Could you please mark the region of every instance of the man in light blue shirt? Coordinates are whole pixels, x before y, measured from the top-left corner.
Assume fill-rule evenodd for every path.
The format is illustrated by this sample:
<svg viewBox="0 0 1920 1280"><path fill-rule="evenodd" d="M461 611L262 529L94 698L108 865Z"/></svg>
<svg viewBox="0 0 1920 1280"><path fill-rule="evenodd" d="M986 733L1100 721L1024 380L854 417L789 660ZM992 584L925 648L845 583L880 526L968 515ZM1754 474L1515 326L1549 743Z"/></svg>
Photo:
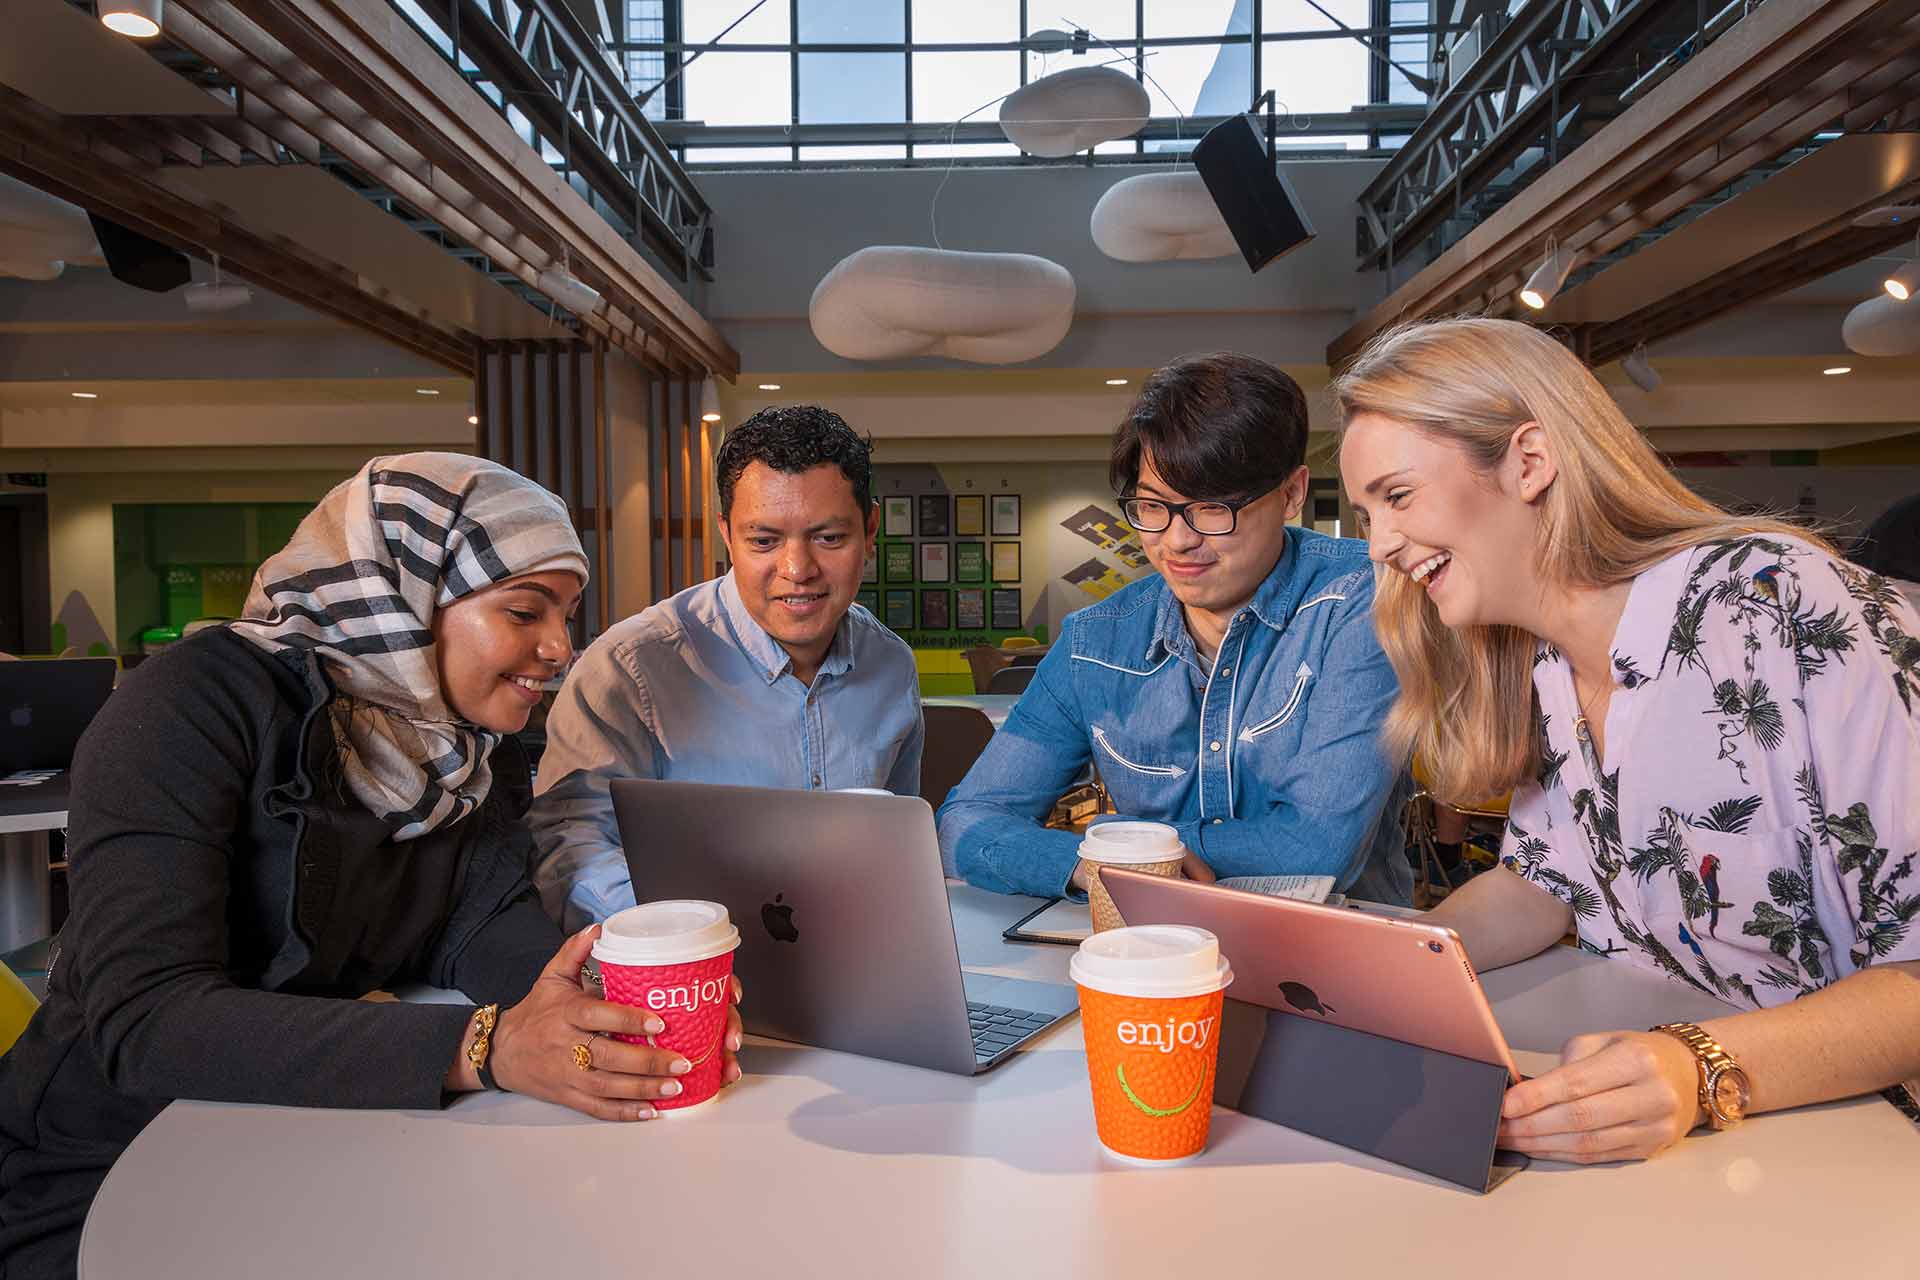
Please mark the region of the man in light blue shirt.
<svg viewBox="0 0 1920 1280"><path fill-rule="evenodd" d="M633 904L635 896L608 793L612 778L650 778L815 790L873 787L917 795L924 736L915 662L909 646L853 600L877 531L877 508L871 498L870 446L831 411L809 405L765 409L728 434L716 456L722 533L734 566L727 576L684 590L611 628L586 651L569 675L551 711L530 821L541 859L534 879L547 910L572 931Z"/></svg>

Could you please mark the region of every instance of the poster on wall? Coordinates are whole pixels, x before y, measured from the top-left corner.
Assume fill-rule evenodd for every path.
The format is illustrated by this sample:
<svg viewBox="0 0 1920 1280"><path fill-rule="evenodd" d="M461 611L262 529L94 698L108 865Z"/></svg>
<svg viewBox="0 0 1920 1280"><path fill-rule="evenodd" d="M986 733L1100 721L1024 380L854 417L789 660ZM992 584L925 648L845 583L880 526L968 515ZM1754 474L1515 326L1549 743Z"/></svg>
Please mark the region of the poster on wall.
<svg viewBox="0 0 1920 1280"><path fill-rule="evenodd" d="M877 549L867 555L864 562L861 580L862 584L874 584L878 582L878 558Z"/></svg>
<svg viewBox="0 0 1920 1280"><path fill-rule="evenodd" d="M880 613L880 602L878 590L861 590L855 593L855 602L877 617Z"/></svg>
<svg viewBox="0 0 1920 1280"><path fill-rule="evenodd" d="M986 564L986 545L980 542L959 542L954 545L954 580L961 583L983 583L987 581Z"/></svg>
<svg viewBox="0 0 1920 1280"><path fill-rule="evenodd" d="M914 548L913 543L891 542L883 545L884 563L884 580L889 583L910 583L915 579Z"/></svg>
<svg viewBox="0 0 1920 1280"><path fill-rule="evenodd" d="M960 589L955 592L955 626L962 630L973 630L984 629L986 625L986 591L979 589Z"/></svg>
<svg viewBox="0 0 1920 1280"><path fill-rule="evenodd" d="M996 537L1016 537L1021 533L1020 496L1015 494L998 494L991 497L991 534Z"/></svg>
<svg viewBox="0 0 1920 1280"><path fill-rule="evenodd" d="M890 537L911 537L913 533L913 517L912 500L907 497L888 497L884 499L884 513L883 532Z"/></svg>
<svg viewBox="0 0 1920 1280"><path fill-rule="evenodd" d="M920 626L922 630L944 630L951 627L951 593L945 588L923 589L920 593Z"/></svg>
<svg viewBox="0 0 1920 1280"><path fill-rule="evenodd" d="M914 593L912 589L888 589L885 593L885 613L884 620L887 626L899 632L914 629Z"/></svg>
<svg viewBox="0 0 1920 1280"><path fill-rule="evenodd" d="M953 531L956 536L980 536L986 533L986 499L984 495L957 495L954 500L954 526Z"/></svg>
<svg viewBox="0 0 1920 1280"><path fill-rule="evenodd" d="M993 542L992 547L992 580L996 582L1015 583L1021 581L1021 544L1017 542Z"/></svg>
<svg viewBox="0 0 1920 1280"><path fill-rule="evenodd" d="M944 583L951 580L950 545L944 542L924 542L919 545L919 581L926 583Z"/></svg>
<svg viewBox="0 0 1920 1280"><path fill-rule="evenodd" d="M941 538L949 535L949 500L947 494L929 494L918 496L919 509L918 532L921 538Z"/></svg>
<svg viewBox="0 0 1920 1280"><path fill-rule="evenodd" d="M1023 625L1023 613L1021 605L1021 591L1017 588L994 588L991 593L991 628L995 630L1019 630Z"/></svg>

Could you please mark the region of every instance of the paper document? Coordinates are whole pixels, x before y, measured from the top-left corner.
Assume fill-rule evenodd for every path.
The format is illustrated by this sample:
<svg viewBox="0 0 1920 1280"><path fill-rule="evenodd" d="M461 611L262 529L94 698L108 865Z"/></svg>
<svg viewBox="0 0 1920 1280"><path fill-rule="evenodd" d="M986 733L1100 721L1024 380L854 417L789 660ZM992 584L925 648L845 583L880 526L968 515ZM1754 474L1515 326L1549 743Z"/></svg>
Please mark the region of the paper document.
<svg viewBox="0 0 1920 1280"><path fill-rule="evenodd" d="M1219 880L1217 884L1227 888L1316 903L1328 902L1336 879L1332 876L1284 875L1231 877Z"/></svg>

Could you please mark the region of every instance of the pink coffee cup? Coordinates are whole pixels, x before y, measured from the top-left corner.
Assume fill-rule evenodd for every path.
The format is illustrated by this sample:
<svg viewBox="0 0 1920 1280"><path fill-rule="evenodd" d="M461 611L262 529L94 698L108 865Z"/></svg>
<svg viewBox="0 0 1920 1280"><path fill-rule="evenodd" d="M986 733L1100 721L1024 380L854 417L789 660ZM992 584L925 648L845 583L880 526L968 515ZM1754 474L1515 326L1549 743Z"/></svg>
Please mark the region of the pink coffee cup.
<svg viewBox="0 0 1920 1280"><path fill-rule="evenodd" d="M723 904L696 900L670 900L637 905L605 920L591 952L599 967L605 999L650 1011L665 1024L664 1030L652 1036L616 1038L680 1053L693 1068L680 1078L682 1093L653 1103L661 1114L684 1113L712 1101L719 1091L724 1063L723 1046L732 999L732 955L741 940Z"/></svg>

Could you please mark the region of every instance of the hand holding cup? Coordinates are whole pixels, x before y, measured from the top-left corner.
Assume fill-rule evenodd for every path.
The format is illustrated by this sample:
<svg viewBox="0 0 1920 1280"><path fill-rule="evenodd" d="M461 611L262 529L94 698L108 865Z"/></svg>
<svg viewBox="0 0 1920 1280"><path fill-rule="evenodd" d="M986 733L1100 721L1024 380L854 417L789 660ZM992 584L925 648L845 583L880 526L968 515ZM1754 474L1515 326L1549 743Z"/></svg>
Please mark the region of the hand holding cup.
<svg viewBox="0 0 1920 1280"><path fill-rule="evenodd" d="M493 1037L492 1074L503 1088L563 1105L601 1119L628 1121L653 1118L662 1103L680 1097L695 1065L678 1050L647 1045L646 1039L666 1029L659 1015L644 1008L604 1000L581 989L580 974L602 926L594 925L568 938L523 1000L501 1014ZM741 1076L735 1056L743 1032L736 1007L742 995L736 978L732 980L721 1053L720 1083L731 1083ZM575 1047L584 1047L589 1066L583 1067Z"/></svg>

